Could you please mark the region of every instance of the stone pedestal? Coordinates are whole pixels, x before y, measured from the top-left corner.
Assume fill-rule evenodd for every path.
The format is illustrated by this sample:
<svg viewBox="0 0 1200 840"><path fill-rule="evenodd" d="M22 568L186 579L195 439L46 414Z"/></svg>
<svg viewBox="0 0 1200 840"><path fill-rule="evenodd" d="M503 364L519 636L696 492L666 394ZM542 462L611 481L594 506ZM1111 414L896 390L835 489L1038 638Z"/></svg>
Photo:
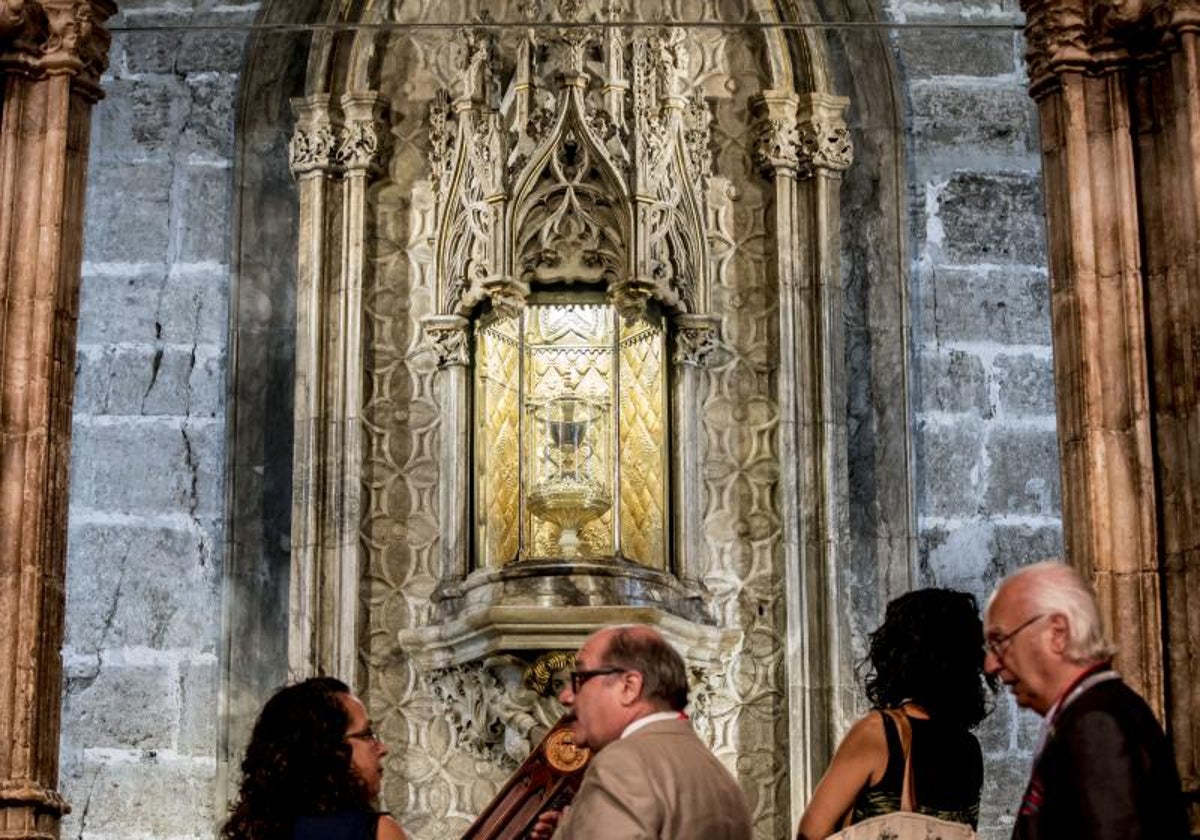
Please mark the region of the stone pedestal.
<svg viewBox="0 0 1200 840"><path fill-rule="evenodd" d="M0 65L4 86L0 120L0 485L0 699L0 836L7 838L57 838L60 818L68 806L57 791L67 498L78 295L82 250L84 192L91 109L101 94L97 83L106 63L109 37L101 25L116 9L109 0L19 0L0 7Z"/></svg>

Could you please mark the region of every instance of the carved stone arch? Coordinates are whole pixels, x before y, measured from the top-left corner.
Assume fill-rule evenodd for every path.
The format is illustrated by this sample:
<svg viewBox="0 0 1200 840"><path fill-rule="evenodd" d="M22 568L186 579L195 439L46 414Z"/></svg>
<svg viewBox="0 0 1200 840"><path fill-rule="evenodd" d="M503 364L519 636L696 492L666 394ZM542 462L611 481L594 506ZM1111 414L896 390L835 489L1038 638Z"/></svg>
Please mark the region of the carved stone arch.
<svg viewBox="0 0 1200 840"><path fill-rule="evenodd" d="M512 238L513 247L505 256L512 261L504 269L523 287L529 287L538 274L537 266L530 266L534 236L546 243L548 233L567 216L591 215L595 217L576 222L590 227L597 246L598 274L593 280L602 289L615 285L630 269L629 241L633 231L632 207L628 188L622 173L618 171L585 118L580 86L569 86L554 122L514 181L511 202L507 210L506 227ZM567 181L560 156L567 151L569 142L579 148L571 154L587 164L576 164L581 170L578 178ZM557 196L558 207L552 210L544 205ZM580 204L580 192L592 211ZM607 240L608 248L600 247Z"/></svg>

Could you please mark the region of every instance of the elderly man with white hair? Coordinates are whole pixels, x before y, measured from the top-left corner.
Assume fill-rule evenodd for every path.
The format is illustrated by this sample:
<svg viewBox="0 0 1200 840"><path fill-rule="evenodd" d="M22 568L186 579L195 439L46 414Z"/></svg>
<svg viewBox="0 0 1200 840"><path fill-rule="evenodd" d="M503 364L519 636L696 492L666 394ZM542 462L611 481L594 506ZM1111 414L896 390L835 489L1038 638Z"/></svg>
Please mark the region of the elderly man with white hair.
<svg viewBox="0 0 1200 840"><path fill-rule="evenodd" d="M1148 705L1110 668L1114 648L1106 639L1092 589L1074 569L1055 560L1022 568L1002 581L989 601L985 613L985 669L1009 686L1018 704L1044 717L1043 732L1013 831L1014 840L1111 839L1183 840L1189 836L1180 782L1170 746Z"/></svg>

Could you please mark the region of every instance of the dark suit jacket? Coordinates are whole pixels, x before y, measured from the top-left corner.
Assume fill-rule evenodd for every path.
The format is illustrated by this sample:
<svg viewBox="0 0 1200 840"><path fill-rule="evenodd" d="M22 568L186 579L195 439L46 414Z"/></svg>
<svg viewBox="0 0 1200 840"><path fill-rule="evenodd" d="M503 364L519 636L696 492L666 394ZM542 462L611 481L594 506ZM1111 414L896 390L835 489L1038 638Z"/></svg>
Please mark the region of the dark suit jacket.
<svg viewBox="0 0 1200 840"><path fill-rule="evenodd" d="M1064 708L1053 722L1041 754L1036 760L1014 829L1013 840L1175 840L1189 837L1180 782L1170 746L1147 704L1118 678L1095 684Z"/></svg>
<svg viewBox="0 0 1200 840"><path fill-rule="evenodd" d="M698 737L687 720L672 720L653 723L603 748L592 759L578 793L555 833L554 840L751 840L751 823L743 795L734 778Z"/></svg>

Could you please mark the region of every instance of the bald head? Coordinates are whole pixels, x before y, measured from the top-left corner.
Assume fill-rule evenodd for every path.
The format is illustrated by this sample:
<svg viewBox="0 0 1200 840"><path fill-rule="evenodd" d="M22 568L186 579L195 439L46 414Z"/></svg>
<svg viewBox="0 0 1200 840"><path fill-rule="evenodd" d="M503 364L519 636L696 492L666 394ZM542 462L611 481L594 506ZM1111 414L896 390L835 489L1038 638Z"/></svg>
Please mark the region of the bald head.
<svg viewBox="0 0 1200 840"><path fill-rule="evenodd" d="M603 644L601 656L606 664L638 672L642 674L642 698L656 709L682 711L688 703L688 691L686 669L682 658L657 630L644 625L620 625L599 631L594 638Z"/></svg>

